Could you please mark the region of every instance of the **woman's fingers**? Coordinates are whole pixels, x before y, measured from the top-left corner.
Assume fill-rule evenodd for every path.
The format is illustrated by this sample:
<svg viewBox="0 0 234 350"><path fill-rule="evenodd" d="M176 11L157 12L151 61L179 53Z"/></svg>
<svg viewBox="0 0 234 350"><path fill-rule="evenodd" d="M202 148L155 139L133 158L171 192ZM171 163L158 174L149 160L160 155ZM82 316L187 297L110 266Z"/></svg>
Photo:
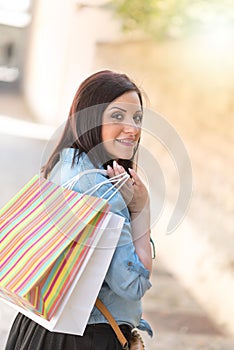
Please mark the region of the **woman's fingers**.
<svg viewBox="0 0 234 350"><path fill-rule="evenodd" d="M125 172L125 169L121 166L115 161L113 162L113 166L112 168L109 164L107 167L107 173L109 177L113 177L120 174Z"/></svg>
<svg viewBox="0 0 234 350"><path fill-rule="evenodd" d="M113 163L113 167L116 174L117 175L118 175L125 172L125 169L115 161Z"/></svg>
<svg viewBox="0 0 234 350"><path fill-rule="evenodd" d="M107 173L110 178L114 176L115 176L113 168L109 165L107 167Z"/></svg>
<svg viewBox="0 0 234 350"><path fill-rule="evenodd" d="M133 184L136 185L141 185L142 183L139 177L135 171L133 169L129 168L130 176L131 174Z"/></svg>
<svg viewBox="0 0 234 350"><path fill-rule="evenodd" d="M121 186L121 181L118 185L113 179L113 185L114 183L116 187L119 188L120 192L122 195L127 205L132 200L133 194L132 179L129 178L125 183L125 184ZM107 168L107 174L110 178L110 179L118 175L124 175L126 172L124 168L115 161L113 163L113 167L112 167L108 165ZM118 178L121 179L121 178L122 177Z"/></svg>
<svg viewBox="0 0 234 350"><path fill-rule="evenodd" d="M120 187L120 191L129 209L133 213L140 212L145 206L148 200L148 192L145 186L138 175L133 169L129 168L129 172L131 176L124 185ZM113 163L113 167L109 166L107 168L107 173L110 179L115 176L125 173L125 169L121 166L115 161ZM117 188L119 187L113 180L113 182Z"/></svg>

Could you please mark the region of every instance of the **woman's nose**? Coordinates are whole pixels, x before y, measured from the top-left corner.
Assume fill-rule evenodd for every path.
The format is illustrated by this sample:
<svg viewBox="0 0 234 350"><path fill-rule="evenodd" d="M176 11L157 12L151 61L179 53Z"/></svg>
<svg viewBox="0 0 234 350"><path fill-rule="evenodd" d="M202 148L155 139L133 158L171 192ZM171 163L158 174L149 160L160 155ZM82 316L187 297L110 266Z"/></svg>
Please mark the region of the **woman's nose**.
<svg viewBox="0 0 234 350"><path fill-rule="evenodd" d="M138 132L139 134L140 128L137 124L136 126L136 122L135 124L134 120L130 121L129 121L124 124L124 131L127 133L133 133L131 134L136 135Z"/></svg>

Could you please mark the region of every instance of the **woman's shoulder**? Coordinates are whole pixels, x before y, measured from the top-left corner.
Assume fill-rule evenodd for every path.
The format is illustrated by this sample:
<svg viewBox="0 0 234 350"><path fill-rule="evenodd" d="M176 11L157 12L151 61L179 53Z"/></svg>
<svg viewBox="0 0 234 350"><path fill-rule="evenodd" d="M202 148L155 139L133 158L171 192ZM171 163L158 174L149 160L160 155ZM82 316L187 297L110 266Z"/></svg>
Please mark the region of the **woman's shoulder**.
<svg viewBox="0 0 234 350"><path fill-rule="evenodd" d="M85 192L93 187L99 183L107 180L106 171L102 167L96 168L90 160L86 153L76 154L75 150L71 148L65 149L61 152L60 157L60 162L61 183L63 183L73 179L78 179L74 183L74 190L81 192Z"/></svg>
<svg viewBox="0 0 234 350"><path fill-rule="evenodd" d="M59 161L54 167L50 175L50 180L62 185L73 178L83 174L91 169L95 169L93 165L86 154L84 153L83 153L79 155L74 148L65 148L60 152Z"/></svg>
<svg viewBox="0 0 234 350"><path fill-rule="evenodd" d="M96 169L94 165L91 161L88 156L85 152L79 153L78 149L70 148L66 148L61 151L60 156L60 161L63 165L63 163L70 165L70 167L75 169L76 172L84 171L88 171L92 169ZM102 167L99 168L103 169Z"/></svg>

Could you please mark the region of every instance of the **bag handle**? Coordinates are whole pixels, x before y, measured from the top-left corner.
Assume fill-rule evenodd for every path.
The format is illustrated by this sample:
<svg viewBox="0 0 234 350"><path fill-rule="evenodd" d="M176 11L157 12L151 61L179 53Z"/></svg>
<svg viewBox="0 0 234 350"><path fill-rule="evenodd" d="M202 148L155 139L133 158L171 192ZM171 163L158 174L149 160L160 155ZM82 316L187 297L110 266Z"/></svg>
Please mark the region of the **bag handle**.
<svg viewBox="0 0 234 350"><path fill-rule="evenodd" d="M129 174L125 172L115 176L111 178L109 178L97 184L90 188L82 194L87 194L92 195L102 186L106 184L112 184L112 186L107 190L104 193L100 198L102 198L108 194L115 187L115 191L106 199L110 200L119 190L126 182L130 177L130 175ZM69 180L65 182L62 186L70 190L74 187L75 183L83 176L87 174L97 172L107 175L107 174L106 170L102 169L89 169L75 176Z"/></svg>
<svg viewBox="0 0 234 350"><path fill-rule="evenodd" d="M96 299L95 305L99 310L105 317L107 319L115 333L118 339L122 346L122 349L127 350L129 349L129 345L127 340L123 334L120 328L110 312L109 311L99 298Z"/></svg>
<svg viewBox="0 0 234 350"><path fill-rule="evenodd" d="M61 185L64 187L68 189L72 189L76 182L83 176L87 174L92 173L98 172L103 174L105 175L107 174L106 170L102 169L88 169L76 175Z"/></svg>

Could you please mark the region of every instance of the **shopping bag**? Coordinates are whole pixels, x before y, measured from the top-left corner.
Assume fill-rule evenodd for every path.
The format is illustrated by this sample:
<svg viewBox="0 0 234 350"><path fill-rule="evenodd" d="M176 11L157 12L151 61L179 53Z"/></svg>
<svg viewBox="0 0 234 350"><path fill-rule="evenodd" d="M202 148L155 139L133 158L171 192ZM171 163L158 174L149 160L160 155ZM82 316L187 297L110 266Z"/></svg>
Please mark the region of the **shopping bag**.
<svg viewBox="0 0 234 350"><path fill-rule="evenodd" d="M106 216L99 228L101 232L100 238L97 243L93 243L89 251L90 257L86 265L79 270L70 287L66 295L65 295L56 311L50 320L43 318L27 309L20 307L19 304L14 304L10 301L5 299L3 301L7 304L50 331L70 334L83 335L89 317L104 279L120 236L122 228L124 222L124 218L110 212Z"/></svg>
<svg viewBox="0 0 234 350"><path fill-rule="evenodd" d="M109 206L106 200L85 194L81 194L55 184L36 175L19 192L13 199L8 202L0 212L1 256L0 285L0 297L20 307L48 320L52 318L71 285L78 270L85 266L93 251L92 244L96 244L103 231L99 229L109 210Z"/></svg>

